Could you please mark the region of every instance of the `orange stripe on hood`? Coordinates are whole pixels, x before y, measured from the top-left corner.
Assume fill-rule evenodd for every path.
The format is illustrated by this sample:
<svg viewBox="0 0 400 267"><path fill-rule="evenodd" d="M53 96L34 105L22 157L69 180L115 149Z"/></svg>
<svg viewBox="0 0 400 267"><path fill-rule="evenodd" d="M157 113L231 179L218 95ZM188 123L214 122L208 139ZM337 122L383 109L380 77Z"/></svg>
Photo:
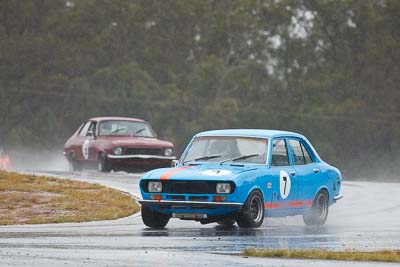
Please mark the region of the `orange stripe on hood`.
<svg viewBox="0 0 400 267"><path fill-rule="evenodd" d="M169 179L169 177L176 173L188 168L193 167L191 166L182 166L184 167L175 168L169 171L168 171L161 176L160 179L161 180L165 180Z"/></svg>

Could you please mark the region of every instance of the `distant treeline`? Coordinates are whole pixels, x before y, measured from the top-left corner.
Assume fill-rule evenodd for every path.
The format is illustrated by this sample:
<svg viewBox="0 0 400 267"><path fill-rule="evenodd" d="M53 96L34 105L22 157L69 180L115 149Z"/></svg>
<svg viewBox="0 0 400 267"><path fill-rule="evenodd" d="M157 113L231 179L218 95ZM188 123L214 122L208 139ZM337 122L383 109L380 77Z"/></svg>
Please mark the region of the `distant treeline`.
<svg viewBox="0 0 400 267"><path fill-rule="evenodd" d="M85 119L95 116L131 116L148 120L160 136L175 142L178 152L182 150L189 138L198 131L221 128L262 128L291 130L305 134L316 147L323 159L342 169L346 178L384 176L399 177L397 170L400 160L400 0L203 0L23 0L1 0L0 5L0 139L10 150L23 148L51 150L61 150L64 142Z"/></svg>

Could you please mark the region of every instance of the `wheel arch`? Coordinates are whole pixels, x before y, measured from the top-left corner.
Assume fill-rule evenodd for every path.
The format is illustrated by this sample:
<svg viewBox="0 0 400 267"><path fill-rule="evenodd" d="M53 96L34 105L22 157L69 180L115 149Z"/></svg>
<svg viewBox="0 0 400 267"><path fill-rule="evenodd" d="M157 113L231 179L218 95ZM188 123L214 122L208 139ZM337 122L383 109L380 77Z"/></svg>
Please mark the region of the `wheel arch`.
<svg viewBox="0 0 400 267"><path fill-rule="evenodd" d="M254 191L258 191L262 194L264 203L265 203L265 197L264 192L260 186L256 185L255 185L251 187L250 188L248 191L243 203L245 203L249 197L252 192Z"/></svg>
<svg viewBox="0 0 400 267"><path fill-rule="evenodd" d="M325 192L327 194L328 198L329 205L331 205L333 202L333 196L329 190L329 188L325 185L322 186L316 190L316 192L313 198L313 202L314 201L320 192Z"/></svg>

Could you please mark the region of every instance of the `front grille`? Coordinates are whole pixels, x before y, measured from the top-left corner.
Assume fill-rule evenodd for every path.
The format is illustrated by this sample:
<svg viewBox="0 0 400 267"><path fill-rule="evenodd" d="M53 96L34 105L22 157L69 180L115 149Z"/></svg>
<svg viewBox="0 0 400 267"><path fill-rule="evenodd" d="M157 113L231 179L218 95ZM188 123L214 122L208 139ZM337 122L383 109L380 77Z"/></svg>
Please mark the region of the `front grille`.
<svg viewBox="0 0 400 267"><path fill-rule="evenodd" d="M161 181L162 185L162 193L177 194L216 194L216 187L217 181L188 181L165 180ZM148 184L151 180L143 180L141 184L142 189L146 192L148 192ZM235 183L231 182L232 194L235 190Z"/></svg>
<svg viewBox="0 0 400 267"><path fill-rule="evenodd" d="M125 148L125 153L123 154L130 155L155 155L162 156L163 154L163 149L161 148L142 148L144 147L136 148L131 147L129 148Z"/></svg>
<svg viewBox="0 0 400 267"><path fill-rule="evenodd" d="M167 181L163 182L163 189L165 183L165 189L166 189L168 193L177 194L211 194L216 193L216 187L215 183L211 182L201 182L195 181L197 182L191 181Z"/></svg>

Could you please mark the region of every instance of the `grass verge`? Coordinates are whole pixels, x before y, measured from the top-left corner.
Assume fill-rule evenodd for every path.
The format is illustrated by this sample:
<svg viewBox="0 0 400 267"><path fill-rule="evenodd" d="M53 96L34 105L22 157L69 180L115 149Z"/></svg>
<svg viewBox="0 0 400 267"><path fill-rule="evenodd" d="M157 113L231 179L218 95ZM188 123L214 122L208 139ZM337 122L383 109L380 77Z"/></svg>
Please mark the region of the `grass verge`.
<svg viewBox="0 0 400 267"><path fill-rule="evenodd" d="M246 256L265 257L284 258L307 259L335 260L358 261L390 262L400 262L400 250L392 250L370 251L371 252L363 251L344 251L314 250L301 250L279 249L263 249L247 248L242 251L242 255Z"/></svg>
<svg viewBox="0 0 400 267"><path fill-rule="evenodd" d="M0 171L0 225L21 224L55 223L72 222L78 222L115 219L128 216L140 210L139 207L132 197L117 190L108 188L100 185L77 181L32 175L25 175L9 172Z"/></svg>

